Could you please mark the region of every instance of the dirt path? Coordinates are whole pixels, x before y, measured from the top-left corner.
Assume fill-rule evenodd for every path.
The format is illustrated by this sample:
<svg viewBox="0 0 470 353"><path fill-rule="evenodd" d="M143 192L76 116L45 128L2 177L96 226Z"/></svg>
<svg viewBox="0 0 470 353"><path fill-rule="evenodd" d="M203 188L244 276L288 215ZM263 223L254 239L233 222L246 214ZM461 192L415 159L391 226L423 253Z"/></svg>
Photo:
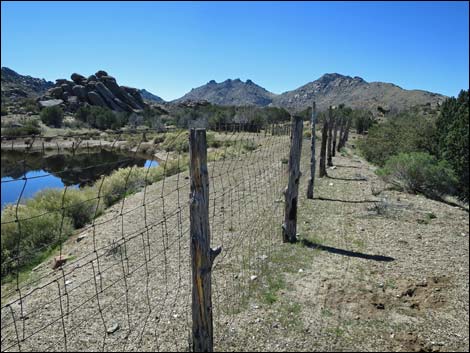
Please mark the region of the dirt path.
<svg viewBox="0 0 470 353"><path fill-rule="evenodd" d="M469 351L469 266L468 213L464 210L418 196L383 189L371 166L348 149L348 155L334 157L335 169L328 169L329 178L316 179L315 200L306 200L305 193L308 176L308 146L304 146L302 164L303 179L301 183L302 197L299 202L299 230L304 246L282 245L284 252L291 252L287 260L291 261L290 271L284 273L285 286L279 292L276 303L262 303L249 313L250 331L245 337L249 350L298 351Z"/></svg>

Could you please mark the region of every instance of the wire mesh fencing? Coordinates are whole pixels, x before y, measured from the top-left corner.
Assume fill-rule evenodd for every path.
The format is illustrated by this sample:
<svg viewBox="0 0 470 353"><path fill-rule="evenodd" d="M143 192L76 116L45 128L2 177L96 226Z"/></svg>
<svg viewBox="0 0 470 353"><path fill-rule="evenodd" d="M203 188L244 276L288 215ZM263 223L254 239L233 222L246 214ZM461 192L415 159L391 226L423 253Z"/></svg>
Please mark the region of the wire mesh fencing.
<svg viewBox="0 0 470 353"><path fill-rule="evenodd" d="M161 133L156 131L136 132L119 131L48 137L42 136L2 139L2 240L1 351L192 351L191 326L191 286L189 194L188 131ZM219 126L217 130L207 132L209 190L209 221L213 245L223 249L212 267L212 310L214 317L214 348L222 350L230 342L251 295L253 280L262 276L275 246L280 243L283 213L282 192L287 182L287 165L285 161L290 147L289 126L280 126L261 129L241 125L236 128ZM14 200L4 206L3 193L15 193Z"/></svg>

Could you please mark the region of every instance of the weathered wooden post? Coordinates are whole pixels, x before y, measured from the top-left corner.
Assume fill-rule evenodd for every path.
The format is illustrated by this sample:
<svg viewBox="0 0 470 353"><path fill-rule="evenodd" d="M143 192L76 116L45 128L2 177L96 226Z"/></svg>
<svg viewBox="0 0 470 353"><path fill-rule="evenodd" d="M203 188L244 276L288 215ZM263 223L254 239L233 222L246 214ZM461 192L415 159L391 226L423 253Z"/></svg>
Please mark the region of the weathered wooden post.
<svg viewBox="0 0 470 353"><path fill-rule="evenodd" d="M344 132L344 128L346 121L346 117L342 116L340 122L339 140L338 143L337 148L337 152L340 152L340 150L342 147L341 145Z"/></svg>
<svg viewBox="0 0 470 353"><path fill-rule="evenodd" d="M351 117L347 117L344 125L345 125L344 128L342 136L340 134L340 141L338 146L338 150L339 152L341 148L345 147L347 140L348 140L349 132L351 125L352 120Z"/></svg>
<svg viewBox="0 0 470 353"><path fill-rule="evenodd" d="M326 168L326 151L327 147L328 131L328 119L325 115L324 119L322 133L322 137L320 154L319 167L319 177L321 178L327 175Z"/></svg>
<svg viewBox="0 0 470 353"><path fill-rule="evenodd" d="M348 141L349 135L349 131L351 127L352 119L353 118L349 117L347 122L345 130L344 137L343 147L345 146L347 141Z"/></svg>
<svg viewBox="0 0 470 353"><path fill-rule="evenodd" d="M315 153L315 149L316 137L315 133L316 119L316 104L314 101L312 105L311 122L311 150L310 177L308 183L307 194L307 198L309 199L313 199L314 182L315 174L316 160Z"/></svg>
<svg viewBox="0 0 470 353"><path fill-rule="evenodd" d="M288 242L293 243L297 241L296 232L297 234L297 214L298 190L301 173L300 172L300 161L302 141L303 118L295 115L292 119L292 126L291 145L288 165L289 173L288 185L284 193L285 197L285 220L282 226L283 234L283 242Z"/></svg>
<svg viewBox="0 0 470 353"><path fill-rule="evenodd" d="M332 111L332 107L330 105L328 112L328 131L327 152L327 165L329 166L333 166L332 159L332 149L333 129L333 125L335 124L334 120L334 116Z"/></svg>
<svg viewBox="0 0 470 353"><path fill-rule="evenodd" d="M333 130L333 136L332 153L332 157L335 157L336 153L337 139L338 129L338 125L342 124L341 123L342 117L339 117L339 116L335 118L335 121Z"/></svg>
<svg viewBox="0 0 470 353"><path fill-rule="evenodd" d="M211 292L211 270L214 259L220 252L222 248L210 249L209 204L209 181L207 165L206 129L191 129L189 137L190 157L190 245L192 272L192 347L194 352L213 352L213 326Z"/></svg>

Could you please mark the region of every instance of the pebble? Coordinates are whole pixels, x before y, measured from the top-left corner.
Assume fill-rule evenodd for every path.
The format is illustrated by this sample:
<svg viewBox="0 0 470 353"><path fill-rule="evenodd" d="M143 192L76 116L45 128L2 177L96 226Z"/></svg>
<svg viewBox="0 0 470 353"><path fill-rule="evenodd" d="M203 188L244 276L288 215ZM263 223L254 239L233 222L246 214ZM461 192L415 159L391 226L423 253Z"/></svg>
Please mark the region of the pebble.
<svg viewBox="0 0 470 353"><path fill-rule="evenodd" d="M87 234L81 234L83 235L79 235L76 240L76 242L80 242L82 240L87 237Z"/></svg>
<svg viewBox="0 0 470 353"><path fill-rule="evenodd" d="M107 333L110 334L114 333L115 332L120 328L119 323L115 322L113 322L107 329Z"/></svg>
<svg viewBox="0 0 470 353"><path fill-rule="evenodd" d="M301 273L303 272L303 269L299 269L298 272Z"/></svg>
<svg viewBox="0 0 470 353"><path fill-rule="evenodd" d="M257 279L258 277L256 275L252 275L251 277L250 275L250 280L253 281Z"/></svg>

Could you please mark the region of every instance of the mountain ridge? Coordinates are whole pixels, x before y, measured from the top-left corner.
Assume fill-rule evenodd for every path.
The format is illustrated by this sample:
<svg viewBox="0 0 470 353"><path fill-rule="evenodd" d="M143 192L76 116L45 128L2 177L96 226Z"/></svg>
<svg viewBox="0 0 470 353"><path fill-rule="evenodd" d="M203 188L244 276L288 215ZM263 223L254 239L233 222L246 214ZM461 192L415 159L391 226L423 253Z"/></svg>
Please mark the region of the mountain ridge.
<svg viewBox="0 0 470 353"><path fill-rule="evenodd" d="M394 111L400 111L412 106L429 104L434 107L448 97L444 95L419 89L407 90L393 83L377 81L368 82L359 76L349 76L336 73L326 73L317 79L309 82L297 88L279 94L273 93L249 79L243 81L238 78L218 82L211 80L201 86L192 89L181 97L168 102L144 89L138 89L144 100L159 104L180 104L186 101L206 101L213 104L243 106L271 106L284 108L293 113L307 109L315 99L318 110L322 111L327 109L330 105L344 104L357 109L367 109L375 112L379 110ZM27 76L21 75L6 67L2 67L2 98L14 100L31 97L36 98L40 96L54 85L52 82Z"/></svg>
<svg viewBox="0 0 470 353"><path fill-rule="evenodd" d="M319 110L326 110L329 105L335 105L344 104L353 108L375 111L379 108L399 111L411 106L428 104L435 105L441 103L447 96L423 90L406 90L395 84L377 81L369 82L358 76L353 77L336 73L326 73L316 80L307 83L295 89L278 94L269 91L250 80L244 82L239 79L233 80L229 79L219 83L213 80L203 85L193 89L182 97L171 102L180 102L185 100L206 101L214 104L227 105L249 105L282 107L292 112L296 112L306 109L314 99ZM256 87L255 96L251 87ZM261 96L261 100L257 99Z"/></svg>

